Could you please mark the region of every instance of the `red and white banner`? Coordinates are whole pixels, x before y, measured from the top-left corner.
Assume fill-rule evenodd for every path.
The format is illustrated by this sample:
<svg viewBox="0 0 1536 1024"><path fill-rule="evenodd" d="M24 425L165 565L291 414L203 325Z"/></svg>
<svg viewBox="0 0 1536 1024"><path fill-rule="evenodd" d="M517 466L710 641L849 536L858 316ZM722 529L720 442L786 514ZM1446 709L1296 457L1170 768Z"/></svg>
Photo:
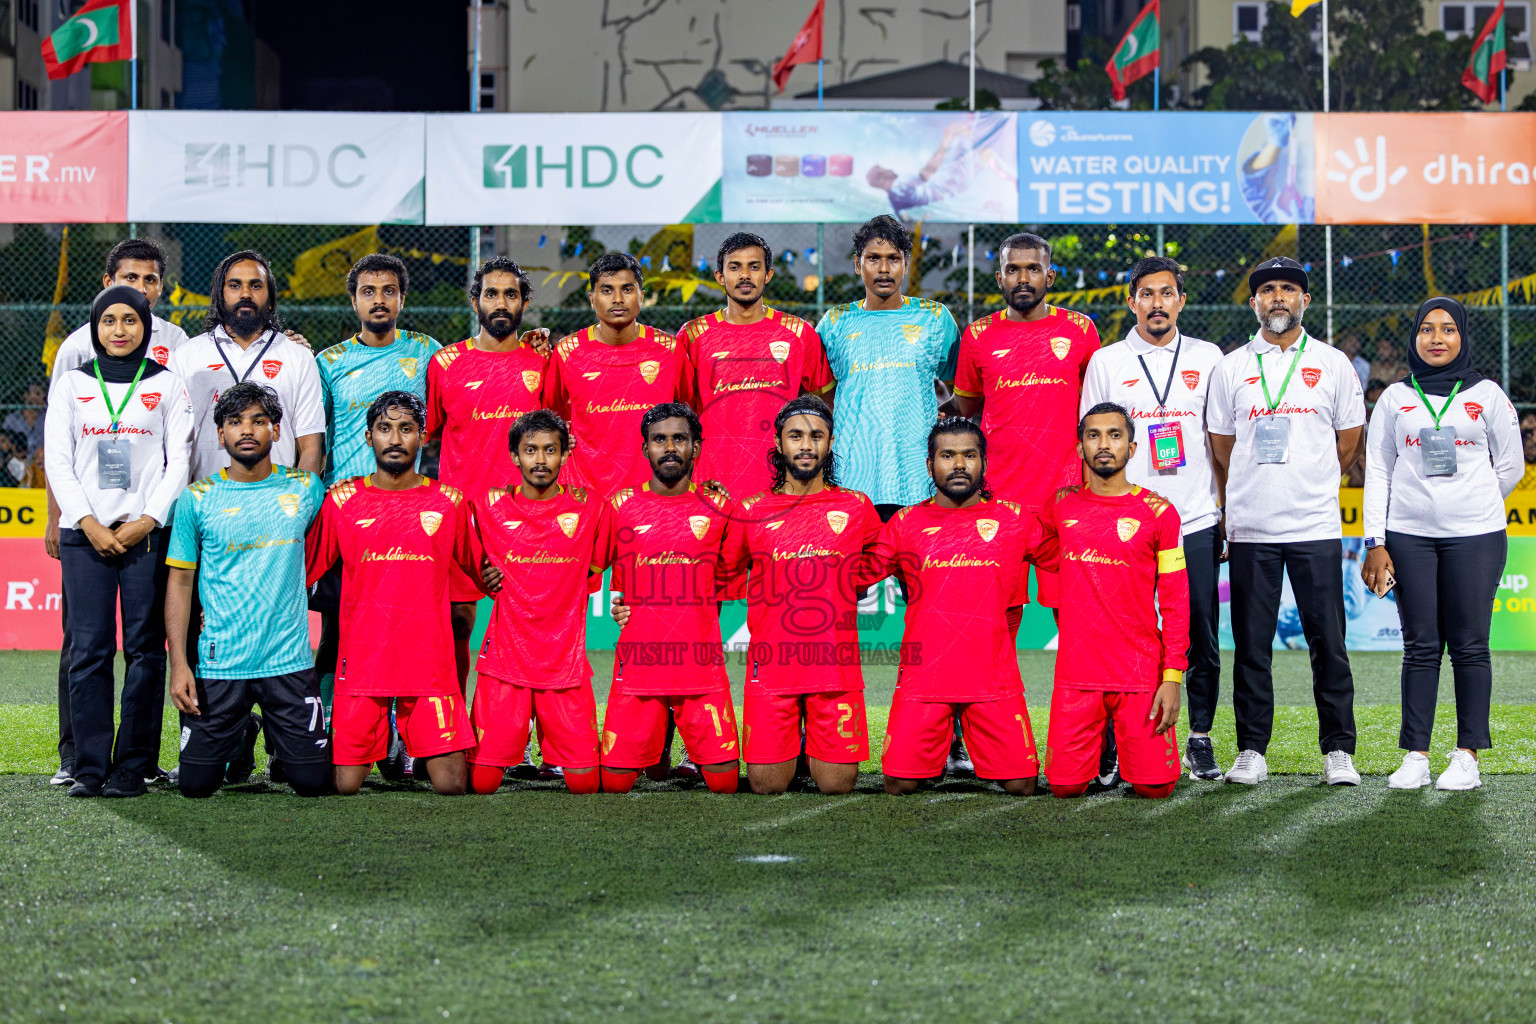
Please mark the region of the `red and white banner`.
<svg viewBox="0 0 1536 1024"><path fill-rule="evenodd" d="M127 221L128 163L128 120L126 112L7 112L0 112L0 223L121 223Z"/></svg>

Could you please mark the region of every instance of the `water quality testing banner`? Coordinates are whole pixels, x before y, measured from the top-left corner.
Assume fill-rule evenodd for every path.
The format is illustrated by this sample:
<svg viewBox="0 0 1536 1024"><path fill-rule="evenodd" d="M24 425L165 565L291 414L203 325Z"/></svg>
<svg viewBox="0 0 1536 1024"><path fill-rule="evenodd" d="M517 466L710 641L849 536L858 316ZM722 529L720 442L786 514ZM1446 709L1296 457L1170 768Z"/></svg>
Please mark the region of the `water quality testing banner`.
<svg viewBox="0 0 1536 1024"><path fill-rule="evenodd" d="M1314 115L1303 113L1228 113L1078 112L1019 115L1019 219L1030 223L1313 223L1315 211Z"/></svg>
<svg viewBox="0 0 1536 1024"><path fill-rule="evenodd" d="M721 115L713 113L662 112L647 114L496 114L432 115L427 122L427 223L437 225L492 224L548 225L718 222L720 218Z"/></svg>
<svg viewBox="0 0 1536 1024"><path fill-rule="evenodd" d="M126 220L128 169L128 116L121 112L0 112L0 223L120 223Z"/></svg>
<svg viewBox="0 0 1536 1024"><path fill-rule="evenodd" d="M236 223L421 224L424 216L425 116L420 114L366 113L144 111L129 113L128 218L137 221Z"/></svg>
<svg viewBox="0 0 1536 1024"><path fill-rule="evenodd" d="M724 114L723 165L723 219L729 222L860 222L884 213L909 221L1016 223L1019 219L1018 121L1013 113L929 112L811 112L777 113L756 112Z"/></svg>

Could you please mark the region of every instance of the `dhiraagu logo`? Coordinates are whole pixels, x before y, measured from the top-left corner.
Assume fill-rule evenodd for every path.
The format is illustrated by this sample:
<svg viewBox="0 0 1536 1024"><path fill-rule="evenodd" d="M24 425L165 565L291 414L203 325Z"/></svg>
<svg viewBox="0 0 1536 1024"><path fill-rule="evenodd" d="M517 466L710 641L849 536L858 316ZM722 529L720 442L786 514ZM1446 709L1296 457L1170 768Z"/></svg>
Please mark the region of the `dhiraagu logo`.
<svg viewBox="0 0 1536 1024"><path fill-rule="evenodd" d="M656 146L645 142L622 152L603 145L487 145L482 147L482 185L487 189L563 188L601 189L617 184L622 176L633 187L645 189L659 185L665 178L659 167L664 153Z"/></svg>

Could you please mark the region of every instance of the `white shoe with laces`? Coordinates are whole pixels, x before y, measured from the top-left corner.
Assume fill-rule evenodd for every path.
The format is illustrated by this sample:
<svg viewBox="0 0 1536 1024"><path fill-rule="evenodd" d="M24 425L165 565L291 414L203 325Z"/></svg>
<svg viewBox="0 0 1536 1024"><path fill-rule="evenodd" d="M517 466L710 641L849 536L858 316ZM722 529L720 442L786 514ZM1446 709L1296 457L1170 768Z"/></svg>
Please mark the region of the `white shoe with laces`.
<svg viewBox="0 0 1536 1024"><path fill-rule="evenodd" d="M1358 786L1362 779L1355 768L1350 754L1342 750L1334 750L1325 754L1324 776L1326 783L1331 786L1342 785Z"/></svg>
<svg viewBox="0 0 1536 1024"><path fill-rule="evenodd" d="M1429 786L1432 781L1427 754L1409 751L1405 756L1401 767L1390 776L1387 784L1389 789L1400 790L1413 790Z"/></svg>
<svg viewBox="0 0 1536 1024"><path fill-rule="evenodd" d="M1231 768L1224 777L1226 782L1250 785L1255 785L1266 780L1268 776L1265 756L1256 750L1246 749L1239 753Z"/></svg>
<svg viewBox="0 0 1536 1024"><path fill-rule="evenodd" d="M1458 748L1452 752L1449 767L1436 780L1435 785L1438 790L1451 791L1464 791L1480 788L1481 784L1480 772L1477 759L1468 751Z"/></svg>

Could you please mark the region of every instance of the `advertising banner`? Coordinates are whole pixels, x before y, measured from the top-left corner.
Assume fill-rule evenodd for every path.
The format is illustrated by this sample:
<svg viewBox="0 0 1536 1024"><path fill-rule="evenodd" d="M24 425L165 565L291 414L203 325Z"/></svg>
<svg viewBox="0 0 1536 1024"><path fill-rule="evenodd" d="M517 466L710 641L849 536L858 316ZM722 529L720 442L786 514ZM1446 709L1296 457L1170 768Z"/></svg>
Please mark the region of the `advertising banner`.
<svg viewBox="0 0 1536 1024"><path fill-rule="evenodd" d="M1015 223L1019 218L1018 195L1017 121L1013 113L979 113L794 112L724 114L723 220L749 222L861 222L881 214L892 214L906 221Z"/></svg>
<svg viewBox="0 0 1536 1024"><path fill-rule="evenodd" d="M1020 219L1051 223L1312 223L1315 203L1312 114L1285 113L1163 113L1110 111L1019 115Z"/></svg>
<svg viewBox="0 0 1536 1024"><path fill-rule="evenodd" d="M651 114L492 114L434 115L427 119L427 223L436 225L697 223L719 221L721 114L668 112Z"/></svg>
<svg viewBox="0 0 1536 1024"><path fill-rule="evenodd" d="M120 223L126 221L128 181L128 126L126 112L0 112L0 223Z"/></svg>
<svg viewBox="0 0 1536 1024"><path fill-rule="evenodd" d="M140 111L129 114L129 166L128 217L137 221L344 224L423 223L425 115L382 113Z"/></svg>

